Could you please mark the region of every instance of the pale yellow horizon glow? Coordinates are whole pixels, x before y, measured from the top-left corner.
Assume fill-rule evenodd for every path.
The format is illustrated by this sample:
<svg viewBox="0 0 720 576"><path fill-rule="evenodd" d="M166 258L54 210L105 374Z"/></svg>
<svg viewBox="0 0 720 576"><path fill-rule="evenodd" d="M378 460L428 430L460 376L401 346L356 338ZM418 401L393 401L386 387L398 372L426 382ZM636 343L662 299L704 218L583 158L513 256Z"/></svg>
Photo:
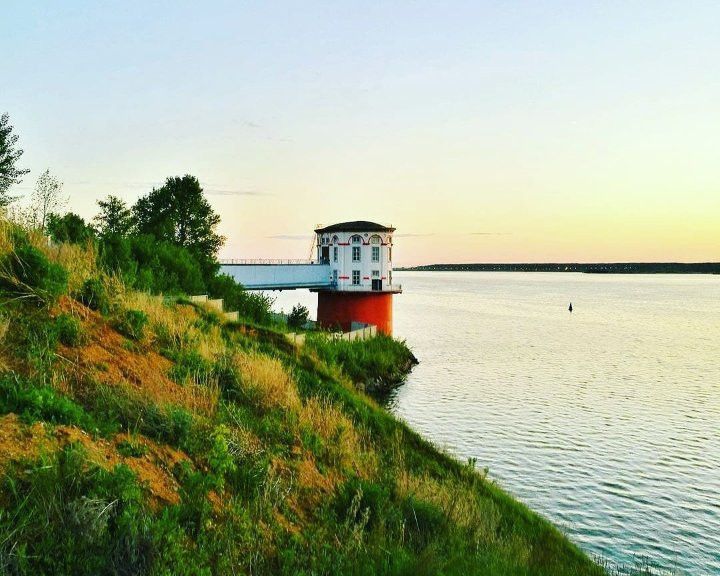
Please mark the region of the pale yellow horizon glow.
<svg viewBox="0 0 720 576"><path fill-rule="evenodd" d="M1 112L8 111L25 153L22 164L33 171L14 192L27 195L45 167L65 182L70 209L89 219L96 213L96 200L114 193L131 203L169 176L195 174L222 218L221 232L229 238L221 257L250 258L308 258L314 225L361 219L396 225L395 265L489 262L720 261L720 59L720 4L543 2L531 3L459 2L449 11L445 3L307 3L301 6L264 3L177 5L169 22L161 7L130 5L116 11L91 6L75 11L47 1L43 29L33 26L33 10L19 3L4 14L13 35L0 39L2 53L17 55L0 63L4 85Z"/></svg>

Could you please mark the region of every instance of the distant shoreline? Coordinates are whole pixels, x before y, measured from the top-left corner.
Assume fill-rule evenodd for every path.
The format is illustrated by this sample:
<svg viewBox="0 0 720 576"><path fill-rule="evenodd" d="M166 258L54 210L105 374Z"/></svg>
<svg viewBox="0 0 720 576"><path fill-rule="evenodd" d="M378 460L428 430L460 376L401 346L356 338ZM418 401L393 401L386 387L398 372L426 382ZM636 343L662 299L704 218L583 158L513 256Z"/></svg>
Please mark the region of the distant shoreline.
<svg viewBox="0 0 720 576"><path fill-rule="evenodd" d="M503 272L565 272L607 274L720 274L720 262L686 263L669 263L494 263L454 264L435 264L407 267L396 267L395 271L462 271Z"/></svg>

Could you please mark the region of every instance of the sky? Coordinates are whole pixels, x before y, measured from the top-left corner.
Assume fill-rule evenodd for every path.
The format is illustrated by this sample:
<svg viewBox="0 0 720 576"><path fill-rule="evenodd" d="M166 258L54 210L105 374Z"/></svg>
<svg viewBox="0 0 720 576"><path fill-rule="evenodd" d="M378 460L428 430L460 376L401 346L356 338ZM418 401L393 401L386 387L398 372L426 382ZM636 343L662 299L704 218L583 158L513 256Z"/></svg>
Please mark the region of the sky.
<svg viewBox="0 0 720 576"><path fill-rule="evenodd" d="M25 151L22 162L31 172L14 192L27 195L46 167L63 182L71 210L89 219L97 212L96 201L112 193L131 203L172 175L195 174L222 218L221 232L228 238L220 256L238 258L308 258L315 225L350 220L371 220L396 226L394 265L448 262L637 261L719 261L720 252L720 1L464 1L190 2L4 1L0 17L0 112L8 112Z"/></svg>

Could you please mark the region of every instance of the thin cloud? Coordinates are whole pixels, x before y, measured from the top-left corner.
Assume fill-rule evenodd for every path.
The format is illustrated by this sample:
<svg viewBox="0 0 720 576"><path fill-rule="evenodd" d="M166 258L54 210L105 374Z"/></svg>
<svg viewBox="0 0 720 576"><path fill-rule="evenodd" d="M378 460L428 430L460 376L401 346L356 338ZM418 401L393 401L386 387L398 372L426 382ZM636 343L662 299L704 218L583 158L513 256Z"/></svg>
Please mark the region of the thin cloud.
<svg viewBox="0 0 720 576"><path fill-rule="evenodd" d="M265 236L269 239L286 240L308 240L312 239L312 235L304 234L281 234L277 235Z"/></svg>
<svg viewBox="0 0 720 576"><path fill-rule="evenodd" d="M469 235L490 236L497 236L512 235L512 233L510 232L486 232L483 231L479 232L471 232L467 234Z"/></svg>
<svg viewBox="0 0 720 576"><path fill-rule="evenodd" d="M272 193L254 190L233 190L221 189L205 188L204 190L208 195L225 196L272 196Z"/></svg>

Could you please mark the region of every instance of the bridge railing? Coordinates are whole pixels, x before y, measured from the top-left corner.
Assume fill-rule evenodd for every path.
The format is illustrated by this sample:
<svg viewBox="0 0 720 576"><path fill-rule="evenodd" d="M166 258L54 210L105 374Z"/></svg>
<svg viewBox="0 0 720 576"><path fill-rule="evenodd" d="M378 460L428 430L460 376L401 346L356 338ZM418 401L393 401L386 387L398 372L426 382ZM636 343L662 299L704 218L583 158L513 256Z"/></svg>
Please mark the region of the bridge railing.
<svg viewBox="0 0 720 576"><path fill-rule="evenodd" d="M341 285L333 284L339 291L354 292L352 291L363 292L402 292L402 284L395 284L389 285L383 284L382 289L372 289L371 286L365 285L359 285L345 284Z"/></svg>
<svg viewBox="0 0 720 576"><path fill-rule="evenodd" d="M222 265L309 265L320 264L312 260L294 259L220 259L219 262Z"/></svg>

